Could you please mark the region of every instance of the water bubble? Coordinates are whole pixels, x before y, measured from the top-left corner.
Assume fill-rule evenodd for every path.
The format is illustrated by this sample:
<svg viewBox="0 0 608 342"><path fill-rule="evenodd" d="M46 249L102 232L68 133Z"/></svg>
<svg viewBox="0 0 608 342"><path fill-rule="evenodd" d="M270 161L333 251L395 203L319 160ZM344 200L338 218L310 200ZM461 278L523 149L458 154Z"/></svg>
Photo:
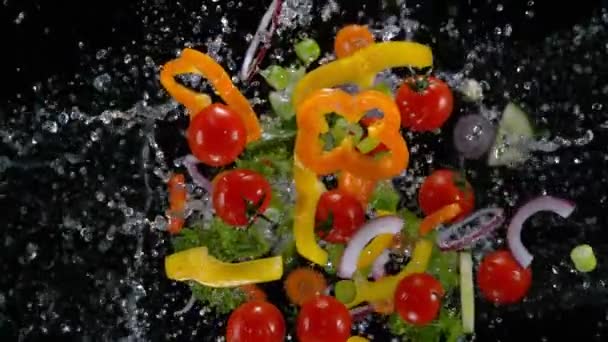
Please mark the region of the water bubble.
<svg viewBox="0 0 608 342"><path fill-rule="evenodd" d="M57 133L58 129L58 125L55 121L51 121L49 120L50 121L45 121L42 125L42 129L47 131L51 133Z"/></svg>
<svg viewBox="0 0 608 342"><path fill-rule="evenodd" d="M112 79L110 75L106 73L105 73L96 77L93 81L93 85L95 89L101 92L105 92L109 90L110 82L111 84Z"/></svg>
<svg viewBox="0 0 608 342"><path fill-rule="evenodd" d="M22 23L25 18L26 14L26 13L22 11L23 12L18 13L17 17L15 18L14 23L18 25Z"/></svg>
<svg viewBox="0 0 608 342"><path fill-rule="evenodd" d="M499 4L501 3L497 4L496 9L497 12L502 12L504 8L503 4Z"/></svg>

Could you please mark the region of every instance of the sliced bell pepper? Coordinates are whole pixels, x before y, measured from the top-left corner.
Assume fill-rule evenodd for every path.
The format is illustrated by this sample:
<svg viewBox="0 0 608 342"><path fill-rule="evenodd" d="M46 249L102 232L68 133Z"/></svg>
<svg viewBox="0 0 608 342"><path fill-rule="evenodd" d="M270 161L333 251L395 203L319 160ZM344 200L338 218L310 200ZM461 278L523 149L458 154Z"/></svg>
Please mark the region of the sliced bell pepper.
<svg viewBox="0 0 608 342"><path fill-rule="evenodd" d="M359 177L348 171L343 171L345 172L341 172L338 178L338 187L339 189L351 194L353 196L360 202L363 208L366 208L369 201L376 187L377 181L376 179L372 179Z"/></svg>
<svg viewBox="0 0 608 342"><path fill-rule="evenodd" d="M366 279L355 279L354 282L356 293L355 297L351 302L346 304L349 309L363 302L379 302L392 299L398 283L404 278L410 274L424 272L428 265L430 259L433 246L432 242L425 240L419 240L415 245L410 262L397 274L392 276L386 276L376 281L369 281Z"/></svg>
<svg viewBox="0 0 608 342"><path fill-rule="evenodd" d="M409 155L406 144L400 133L400 113L394 101L389 97L378 91L368 90L353 96L339 89L321 89L312 94L302 103L297 108L297 121L298 129L295 146L295 153L305 167L320 175L328 174L340 171L347 172L357 177L368 180L375 180L389 178L397 175L408 165ZM368 127L368 136L377 139L387 147L389 153L378 159L361 153L356 150L350 136L346 136L338 146L329 151L324 151L320 136L330 130L324 116L332 112L342 116L351 123L356 123L364 116L366 112L373 109L379 109L383 114L383 118Z"/></svg>
<svg viewBox="0 0 608 342"><path fill-rule="evenodd" d="M394 239L394 235L390 234L381 234L376 237L364 248L359 257L357 265L357 269L363 269L372 265L373 263L379 255L393 244Z"/></svg>
<svg viewBox="0 0 608 342"><path fill-rule="evenodd" d="M315 214L318 201L325 188L323 184L312 171L308 169L295 156L293 171L294 175L296 195L294 221L294 233L296 248L299 254L310 261L322 266L326 265L328 260L328 253L317 244L315 232Z"/></svg>
<svg viewBox="0 0 608 342"><path fill-rule="evenodd" d="M175 76L182 74L195 74L200 75L209 81L219 96L224 100L226 104L238 114L242 119L247 131L247 142L258 140L261 135L261 128L256 114L246 98L242 94L234 85L230 77L222 67L212 58L206 54L193 49L185 48L180 57L165 64L161 70L160 79L162 85L174 99L185 106L189 111L191 116L197 115L201 110L211 104L212 101L209 95L198 93L180 84L175 80Z"/></svg>
<svg viewBox="0 0 608 342"><path fill-rule="evenodd" d="M368 342L370 341L366 338L358 336L352 336L346 341L349 342Z"/></svg>
<svg viewBox="0 0 608 342"><path fill-rule="evenodd" d="M167 212L168 224L168 231L172 234L176 234L180 232L185 221L184 214L186 206L187 197L187 193L185 185L185 178L183 174L177 173L171 176L167 184L168 185L169 201L170 206Z"/></svg>
<svg viewBox="0 0 608 342"><path fill-rule="evenodd" d="M225 263L209 255L207 247L196 247L170 255L165 258L165 270L168 278L179 281L185 281L192 280L209 287L234 287L243 285L273 281L281 278L283 273L283 262L281 256L277 256L238 263Z"/></svg>
<svg viewBox="0 0 608 342"><path fill-rule="evenodd" d="M411 66L419 68L432 67L432 53L429 47L421 44L401 41L402 42L384 42L372 44L356 52L351 55L323 65L310 72L298 82L293 94L293 103L297 106L305 100L310 94L319 89L328 88L350 83L354 83L363 89L370 88L373 84L376 74L390 68Z"/></svg>
<svg viewBox="0 0 608 342"><path fill-rule="evenodd" d="M424 236L437 227L442 224L450 221L459 215L462 211L461 207L458 203L454 203L445 206L430 215L426 216L422 221L419 228L419 235Z"/></svg>

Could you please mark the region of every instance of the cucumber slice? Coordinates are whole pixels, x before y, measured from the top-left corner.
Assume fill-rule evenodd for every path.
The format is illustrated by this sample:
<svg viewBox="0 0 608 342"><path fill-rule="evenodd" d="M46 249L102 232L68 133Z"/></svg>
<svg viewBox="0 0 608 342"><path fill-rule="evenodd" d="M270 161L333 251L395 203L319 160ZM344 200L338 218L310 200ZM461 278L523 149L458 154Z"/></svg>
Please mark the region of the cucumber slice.
<svg viewBox="0 0 608 342"><path fill-rule="evenodd" d="M469 334L474 333L475 317L475 305L473 279L473 266L471 252L461 252L459 256L460 258L460 283L462 318L462 322L463 332Z"/></svg>
<svg viewBox="0 0 608 342"><path fill-rule="evenodd" d="M513 103L509 103L505 108L497 132L495 141L490 150L488 161L488 166L508 166L513 167L523 162L528 158L529 150L525 147L527 142L532 140L534 133L533 128L526 113Z"/></svg>

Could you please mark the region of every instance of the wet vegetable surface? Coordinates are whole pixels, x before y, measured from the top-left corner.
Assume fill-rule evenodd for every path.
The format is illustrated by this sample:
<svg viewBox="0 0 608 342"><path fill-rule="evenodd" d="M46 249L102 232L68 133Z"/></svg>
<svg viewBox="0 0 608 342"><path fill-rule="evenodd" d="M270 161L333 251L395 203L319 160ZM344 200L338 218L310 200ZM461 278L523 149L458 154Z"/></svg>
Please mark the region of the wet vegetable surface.
<svg viewBox="0 0 608 342"><path fill-rule="evenodd" d="M93 338L115 340L129 336L137 340L213 340L225 334L226 316L216 317L198 304L182 317L173 315L190 300L187 286L169 281L163 274L162 260L172 249L167 234L159 230L167 203L163 177L176 168L174 160L189 153L183 134L188 123L183 111L172 105L158 83L158 66L171 58L187 43L215 53L232 75L236 75L246 46L243 36L253 32L269 1L185 2L179 5L170 1L104 2L64 1L73 11L49 2L5 0L0 6L0 27L6 36L0 111L0 206L2 210L0 244L0 337L5 340L75 339ZM608 196L607 112L608 54L608 15L596 1L562 8L522 1L519 6L490 1L458 6L456 1L408 1L406 11L397 4L363 3L347 1L323 3L299 0L286 3L312 4L312 15L292 17L269 52L269 63L279 54L295 56L289 40L304 32L319 41L323 51L331 51L333 34L343 23L368 23L383 36L411 37L434 48L436 72L452 83L465 76L483 81L485 109L498 114L507 102L516 101L529 113L534 124L562 146L554 153L534 153L527 162L515 169L488 168L483 160L466 162L467 178L474 185L477 202L505 207L511 216L517 207L541 193L568 198L577 203L577 210L567 222L543 213L531 219L522 239L535 256L532 289L522 304L496 308L477 297L476 331L478 341L526 339L554 341L564 338L601 341L608 335L608 265L604 256L608 253L607 217L604 213ZM460 160L451 142L455 119L480 109L456 96L454 113L439 134L406 134L412 155L409 173L397 183L405 196L400 205L416 208L416 189L433 168L460 167ZM568 256L573 247L584 243L592 245L597 257L597 270L588 274L576 273ZM258 75L245 93L249 99L269 91ZM358 325L381 341L386 331L381 324L364 322ZM408 13L405 27L392 29L389 16ZM289 331L293 332L295 316L283 308ZM279 290L266 289L271 299ZM480 252L493 246L479 246ZM344 13L335 15L336 6Z"/></svg>

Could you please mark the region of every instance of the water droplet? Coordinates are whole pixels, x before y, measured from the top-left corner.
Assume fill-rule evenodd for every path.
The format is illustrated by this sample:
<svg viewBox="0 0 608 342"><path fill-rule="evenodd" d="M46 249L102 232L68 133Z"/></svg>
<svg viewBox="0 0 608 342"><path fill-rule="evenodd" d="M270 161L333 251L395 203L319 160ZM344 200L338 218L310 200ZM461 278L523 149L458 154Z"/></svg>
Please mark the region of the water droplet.
<svg viewBox="0 0 608 342"><path fill-rule="evenodd" d="M497 4L496 9L497 12L502 12L504 8L503 4L499 4L501 3Z"/></svg>

